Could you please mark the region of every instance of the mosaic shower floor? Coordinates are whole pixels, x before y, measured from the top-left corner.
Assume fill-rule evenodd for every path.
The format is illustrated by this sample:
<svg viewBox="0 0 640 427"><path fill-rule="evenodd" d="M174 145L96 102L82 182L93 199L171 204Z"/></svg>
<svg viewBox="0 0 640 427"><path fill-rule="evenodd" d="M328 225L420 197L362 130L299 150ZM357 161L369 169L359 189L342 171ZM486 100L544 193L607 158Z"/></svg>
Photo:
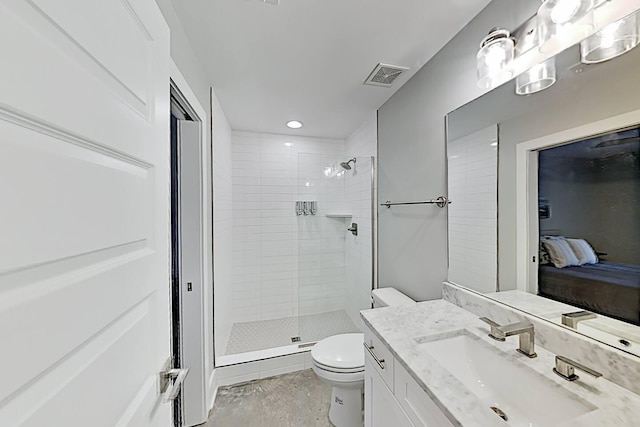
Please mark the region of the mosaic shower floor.
<svg viewBox="0 0 640 427"><path fill-rule="evenodd" d="M343 333L360 332L356 326L344 310L323 313L269 320L237 323L233 324L225 355L262 350L294 344L290 338L294 337L300 337L300 343L315 342L329 336Z"/></svg>

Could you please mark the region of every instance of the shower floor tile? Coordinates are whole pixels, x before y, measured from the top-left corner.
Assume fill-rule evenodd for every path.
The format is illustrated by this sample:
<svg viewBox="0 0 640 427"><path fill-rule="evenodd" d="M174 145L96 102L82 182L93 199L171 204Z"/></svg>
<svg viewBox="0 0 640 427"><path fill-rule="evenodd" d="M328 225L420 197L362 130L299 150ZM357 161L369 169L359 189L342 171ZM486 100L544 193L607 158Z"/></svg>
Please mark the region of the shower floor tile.
<svg viewBox="0 0 640 427"><path fill-rule="evenodd" d="M297 336L301 337L300 343L314 342L329 336L343 333L360 332L344 310L323 313L269 320L237 323L233 324L225 355L235 354L291 345L291 338Z"/></svg>

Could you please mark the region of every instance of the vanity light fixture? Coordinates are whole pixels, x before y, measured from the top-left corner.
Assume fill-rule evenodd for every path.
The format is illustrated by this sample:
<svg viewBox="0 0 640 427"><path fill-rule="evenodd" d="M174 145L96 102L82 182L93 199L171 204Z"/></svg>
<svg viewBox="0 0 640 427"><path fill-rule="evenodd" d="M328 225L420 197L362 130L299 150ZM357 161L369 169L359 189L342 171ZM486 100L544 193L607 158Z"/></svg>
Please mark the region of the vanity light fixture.
<svg viewBox="0 0 640 427"><path fill-rule="evenodd" d="M508 29L493 28L489 33L482 41L480 45L480 49L477 55L477 65L478 87L486 89L491 89L503 83L513 77L513 73L509 67L514 58L515 53L514 49L515 43Z"/></svg>
<svg viewBox="0 0 640 427"><path fill-rule="evenodd" d="M529 95L543 90L553 85L556 81L556 71L555 56L545 61L536 65L516 78L516 94L521 95Z"/></svg>
<svg viewBox="0 0 640 427"><path fill-rule="evenodd" d="M297 120L292 120L288 122L287 121L286 126L292 129L299 129L303 127L303 123Z"/></svg>
<svg viewBox="0 0 640 427"><path fill-rule="evenodd" d="M543 0L542 4L538 10L537 15L538 39L539 49L541 53L553 52L558 53L562 50L579 42L589 35L595 28L593 11L596 6L600 4L603 0Z"/></svg>
<svg viewBox="0 0 640 427"><path fill-rule="evenodd" d="M477 66L478 86L483 89L492 89L508 81L516 75L516 94L521 95L529 95L550 87L556 82L556 68L553 56L574 45L580 44L582 63L598 63L614 58L627 52L640 44L640 3L636 0L543 0L537 13L512 31L494 27L482 41L477 56Z"/></svg>
<svg viewBox="0 0 640 427"><path fill-rule="evenodd" d="M582 62L588 64L603 62L612 59L625 53L637 46L640 42L640 20L637 12L610 24L600 31L592 36L582 41L580 46Z"/></svg>

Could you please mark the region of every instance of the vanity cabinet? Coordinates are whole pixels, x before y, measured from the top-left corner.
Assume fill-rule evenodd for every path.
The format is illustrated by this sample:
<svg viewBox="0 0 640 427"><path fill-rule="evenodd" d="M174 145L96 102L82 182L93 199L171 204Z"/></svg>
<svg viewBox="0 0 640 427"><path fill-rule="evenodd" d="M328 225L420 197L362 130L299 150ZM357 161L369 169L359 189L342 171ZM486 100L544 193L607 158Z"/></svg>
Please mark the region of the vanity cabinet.
<svg viewBox="0 0 640 427"><path fill-rule="evenodd" d="M365 427L449 427L453 425L431 399L406 370L393 356L389 349L369 330L365 330Z"/></svg>
<svg viewBox="0 0 640 427"><path fill-rule="evenodd" d="M415 427L394 396L392 392L385 383L382 377L373 366L378 366L369 354L365 352L365 389L364 393L365 401L365 427Z"/></svg>

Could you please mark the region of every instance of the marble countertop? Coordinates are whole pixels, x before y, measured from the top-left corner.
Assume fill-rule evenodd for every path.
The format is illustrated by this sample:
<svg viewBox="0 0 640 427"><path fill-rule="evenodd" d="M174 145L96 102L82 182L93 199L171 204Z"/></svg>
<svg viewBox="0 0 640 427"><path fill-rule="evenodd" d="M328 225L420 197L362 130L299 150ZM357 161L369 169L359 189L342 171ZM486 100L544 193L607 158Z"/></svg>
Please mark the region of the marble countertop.
<svg viewBox="0 0 640 427"><path fill-rule="evenodd" d="M530 359L515 351L518 346L518 337L509 337L506 342L498 342L488 337L489 327L476 316L447 301L439 300L404 306L380 308L362 311L361 316L372 332L386 344L399 362L434 401L455 426L502 426L509 425L494 415L457 379L442 367L421 348L419 341L464 330L502 353L514 363L522 363L545 378L598 408L562 425L567 426L637 426L640 412L640 396L603 378L596 379L582 373L576 382L568 382L560 378L552 372L556 356L537 345L536 350L538 358Z"/></svg>

